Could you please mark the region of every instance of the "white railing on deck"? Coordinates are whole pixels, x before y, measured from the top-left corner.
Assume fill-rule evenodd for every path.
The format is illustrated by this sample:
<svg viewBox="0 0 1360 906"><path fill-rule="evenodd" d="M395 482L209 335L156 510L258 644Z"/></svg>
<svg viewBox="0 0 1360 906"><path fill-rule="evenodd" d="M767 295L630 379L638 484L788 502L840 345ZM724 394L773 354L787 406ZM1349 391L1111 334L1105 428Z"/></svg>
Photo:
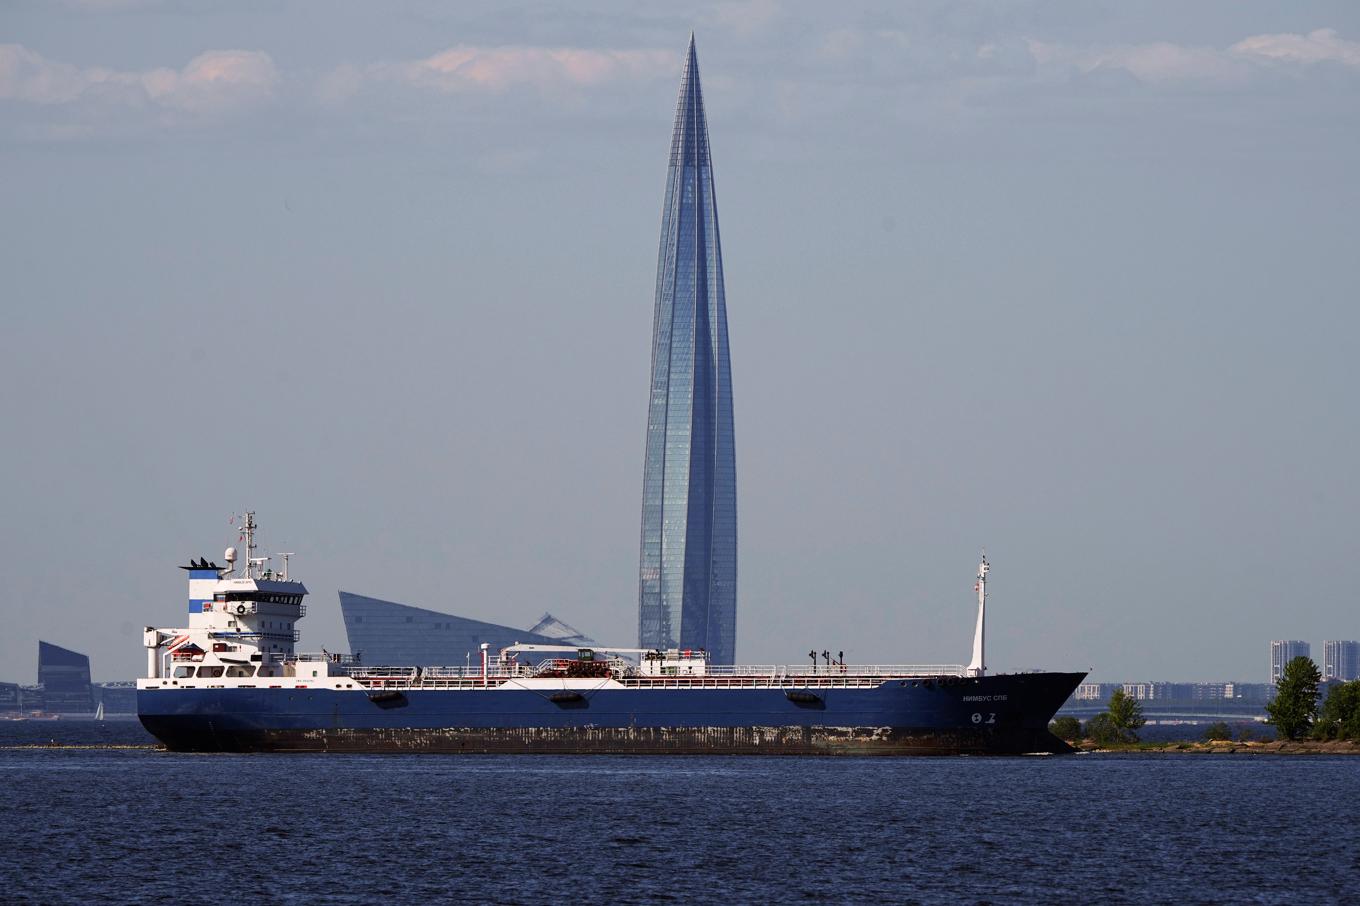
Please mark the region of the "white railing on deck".
<svg viewBox="0 0 1360 906"><path fill-rule="evenodd" d="M295 661L310 662L326 662L348 666L353 666L360 663L353 655L348 654L321 652L303 652L288 654L281 654L275 651L272 655L277 662Z"/></svg>
<svg viewBox="0 0 1360 906"><path fill-rule="evenodd" d="M460 680L481 679L483 675L481 666L465 667L442 667L355 666L350 672L360 673L367 677L384 678L421 678L435 680ZM487 678L501 679L533 676L532 671L524 665L513 665L503 668L495 665L489 667L485 674Z"/></svg>
<svg viewBox="0 0 1360 906"><path fill-rule="evenodd" d="M709 665L704 669L707 676L776 679L790 677L906 677L961 676L966 672L962 665L872 665L852 664L842 665L832 664L813 667L808 665Z"/></svg>
<svg viewBox="0 0 1360 906"><path fill-rule="evenodd" d="M575 677L575 681L614 680L630 687L665 688L798 688L873 687L891 679L906 678L963 677L966 669L959 665L822 665L816 667L795 665L736 665L708 666L703 674L675 674L644 676L631 664L612 662L613 670L607 677ZM566 662L553 658L536 664L491 661L484 674L481 665L420 667L392 666L360 666L345 656L344 671L365 684L379 688L472 688L485 683L497 686L508 681L540 677L544 671L562 667ZM303 655L303 659L326 659L324 655Z"/></svg>

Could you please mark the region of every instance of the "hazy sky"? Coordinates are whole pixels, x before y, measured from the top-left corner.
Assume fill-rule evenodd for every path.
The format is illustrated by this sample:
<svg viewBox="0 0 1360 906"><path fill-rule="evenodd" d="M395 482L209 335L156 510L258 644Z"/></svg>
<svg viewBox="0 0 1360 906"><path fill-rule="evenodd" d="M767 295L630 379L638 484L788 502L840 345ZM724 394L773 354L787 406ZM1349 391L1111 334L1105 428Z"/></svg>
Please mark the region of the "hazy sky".
<svg viewBox="0 0 1360 906"><path fill-rule="evenodd" d="M547 609L603 642L634 643L641 483L656 253L675 94L689 30L697 32L721 218L735 390L740 540L737 656L748 663L800 662L813 645L868 662L966 661L979 547L994 561L989 660L999 669L1095 667L1094 680L1266 680L1271 638L1357 638L1357 278L1360 274L1360 5L1347 2L730 4L187 3L7 1L0 7L0 506L0 678L33 682L39 637L91 654L96 679L130 678L144 668L139 628L185 622L185 560L234 544L230 513L257 509L266 551L288 550L312 593L303 648L345 648L337 588L527 627Z"/></svg>

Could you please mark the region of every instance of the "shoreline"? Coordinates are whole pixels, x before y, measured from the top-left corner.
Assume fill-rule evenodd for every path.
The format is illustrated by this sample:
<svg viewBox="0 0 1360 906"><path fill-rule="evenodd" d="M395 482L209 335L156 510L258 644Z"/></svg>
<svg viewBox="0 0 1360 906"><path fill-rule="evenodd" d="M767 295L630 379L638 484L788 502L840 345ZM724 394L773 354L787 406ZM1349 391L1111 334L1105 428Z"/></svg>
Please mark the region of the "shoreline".
<svg viewBox="0 0 1360 906"><path fill-rule="evenodd" d="M1177 755L1224 754L1296 756L1323 755L1360 755L1360 740L1275 740L1267 741L1217 740L1213 741L1190 741L1147 743L1132 743L1123 745L1102 747L1088 741L1074 742L1074 748L1078 754L1173 754Z"/></svg>

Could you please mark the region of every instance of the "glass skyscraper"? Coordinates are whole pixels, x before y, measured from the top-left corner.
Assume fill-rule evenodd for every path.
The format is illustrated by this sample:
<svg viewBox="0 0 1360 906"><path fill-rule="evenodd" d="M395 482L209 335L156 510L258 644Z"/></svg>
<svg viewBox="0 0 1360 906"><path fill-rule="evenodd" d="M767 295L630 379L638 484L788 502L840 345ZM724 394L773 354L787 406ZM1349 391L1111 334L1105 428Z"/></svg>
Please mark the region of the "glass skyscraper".
<svg viewBox="0 0 1360 906"><path fill-rule="evenodd" d="M735 460L729 348L717 211L709 142L694 41L691 36L677 106L662 219L655 302L651 376L644 475L639 586L639 643L641 647L706 649L714 663L734 662L737 566Z"/></svg>

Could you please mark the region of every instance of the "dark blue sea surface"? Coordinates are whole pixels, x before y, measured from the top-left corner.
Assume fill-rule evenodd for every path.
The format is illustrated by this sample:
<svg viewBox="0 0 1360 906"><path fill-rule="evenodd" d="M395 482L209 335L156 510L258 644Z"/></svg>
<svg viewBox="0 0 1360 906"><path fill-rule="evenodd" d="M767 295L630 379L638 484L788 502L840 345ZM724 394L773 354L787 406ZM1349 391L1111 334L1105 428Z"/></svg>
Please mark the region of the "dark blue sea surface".
<svg viewBox="0 0 1360 906"><path fill-rule="evenodd" d="M1360 758L1170 755L1001 758L858 758L454 756L178 755L152 749L146 736L135 722L27 722L0 722L0 900L6 903L400 903L422 901L645 903L669 901L930 903L1127 902L1354 902L1360 887Z"/></svg>

